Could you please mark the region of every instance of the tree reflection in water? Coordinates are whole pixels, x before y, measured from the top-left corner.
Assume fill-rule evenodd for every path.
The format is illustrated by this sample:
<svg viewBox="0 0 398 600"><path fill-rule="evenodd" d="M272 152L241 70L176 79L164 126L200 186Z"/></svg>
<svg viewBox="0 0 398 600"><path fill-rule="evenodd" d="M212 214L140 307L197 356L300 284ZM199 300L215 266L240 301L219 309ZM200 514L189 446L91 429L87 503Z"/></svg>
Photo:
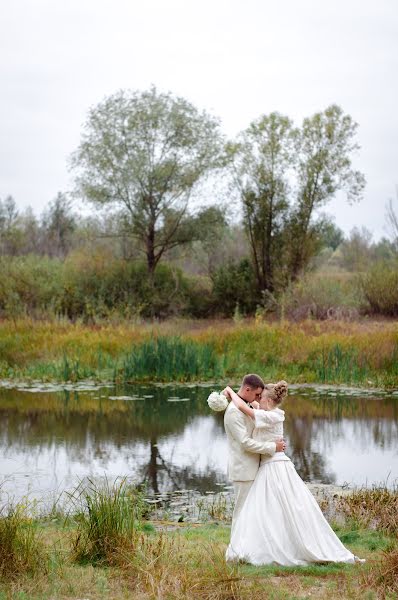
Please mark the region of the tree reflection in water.
<svg viewBox="0 0 398 600"><path fill-rule="evenodd" d="M126 474L138 482L146 482L150 491L159 493L174 489L217 490L219 485L226 483L227 446L223 426L223 416L209 411L206 401L209 389L204 387L132 386L119 391L104 389L92 392L32 393L0 389L0 449L3 458L0 475L12 476L17 471L25 477L20 487L21 494L27 481L51 489L52 481L69 481L75 476L106 474L110 477ZM333 472L329 460L336 444L346 444L348 453L352 431L364 447L381 453L393 449L397 438L397 398L327 397L307 391L300 393L294 391L285 403L286 416L285 431L289 454L304 481L339 482L339 473ZM132 400L109 400L117 394L136 398Z"/></svg>

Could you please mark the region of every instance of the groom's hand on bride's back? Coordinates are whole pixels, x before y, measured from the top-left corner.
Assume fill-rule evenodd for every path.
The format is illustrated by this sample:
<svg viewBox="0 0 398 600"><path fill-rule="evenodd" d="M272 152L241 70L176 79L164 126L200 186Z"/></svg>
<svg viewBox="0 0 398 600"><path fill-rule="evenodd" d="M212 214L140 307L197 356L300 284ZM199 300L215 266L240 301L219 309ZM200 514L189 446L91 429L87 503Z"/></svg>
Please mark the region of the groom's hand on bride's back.
<svg viewBox="0 0 398 600"><path fill-rule="evenodd" d="M276 452L284 452L286 448L286 444L284 440L282 438L276 441Z"/></svg>

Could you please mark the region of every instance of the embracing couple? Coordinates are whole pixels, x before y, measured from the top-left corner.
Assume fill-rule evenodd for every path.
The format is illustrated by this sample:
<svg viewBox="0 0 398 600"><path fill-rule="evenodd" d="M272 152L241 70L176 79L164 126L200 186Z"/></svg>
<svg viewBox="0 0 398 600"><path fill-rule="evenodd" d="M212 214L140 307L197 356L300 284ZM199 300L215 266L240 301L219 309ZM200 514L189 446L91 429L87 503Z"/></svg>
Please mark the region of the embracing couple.
<svg viewBox="0 0 398 600"><path fill-rule="evenodd" d="M275 563L282 565L303 565L319 562L343 562L348 563L363 562L344 547L327 522L313 496L297 473L291 460L284 452L286 445L283 439L283 423L286 415L279 406L287 395L288 387L285 381L266 385L258 375L248 374L244 378L237 394L229 386L222 392L230 401L225 412L224 421L229 447L228 475L233 483L235 495L235 505L232 522L230 543L226 553L226 560L240 560L256 565Z"/></svg>

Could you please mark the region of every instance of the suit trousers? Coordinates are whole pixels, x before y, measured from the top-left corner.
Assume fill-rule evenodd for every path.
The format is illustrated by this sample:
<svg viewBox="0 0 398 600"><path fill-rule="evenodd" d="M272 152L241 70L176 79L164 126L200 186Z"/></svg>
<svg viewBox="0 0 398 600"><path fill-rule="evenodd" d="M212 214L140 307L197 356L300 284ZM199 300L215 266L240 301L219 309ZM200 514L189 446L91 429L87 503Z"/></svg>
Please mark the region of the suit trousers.
<svg viewBox="0 0 398 600"><path fill-rule="evenodd" d="M234 527L238 516L242 508L248 494L253 483L253 479L249 481L233 481L234 492L235 496L235 502L233 514L232 518L231 531Z"/></svg>

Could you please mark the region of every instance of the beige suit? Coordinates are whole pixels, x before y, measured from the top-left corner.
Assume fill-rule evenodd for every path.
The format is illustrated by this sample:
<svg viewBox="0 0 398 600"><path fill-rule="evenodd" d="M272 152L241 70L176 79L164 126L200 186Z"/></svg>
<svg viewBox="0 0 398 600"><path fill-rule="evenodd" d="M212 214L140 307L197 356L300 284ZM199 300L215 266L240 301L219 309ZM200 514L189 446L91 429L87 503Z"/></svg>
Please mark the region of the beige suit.
<svg viewBox="0 0 398 600"><path fill-rule="evenodd" d="M246 498L258 470L260 461L260 455L263 454L272 456L276 450L276 444L273 442L262 442L255 440L251 437L254 427L254 422L251 418L240 411L231 400L226 410L224 417L224 425L228 440L229 451L228 462L228 476L233 482L235 494L235 506L232 521L233 526Z"/></svg>

